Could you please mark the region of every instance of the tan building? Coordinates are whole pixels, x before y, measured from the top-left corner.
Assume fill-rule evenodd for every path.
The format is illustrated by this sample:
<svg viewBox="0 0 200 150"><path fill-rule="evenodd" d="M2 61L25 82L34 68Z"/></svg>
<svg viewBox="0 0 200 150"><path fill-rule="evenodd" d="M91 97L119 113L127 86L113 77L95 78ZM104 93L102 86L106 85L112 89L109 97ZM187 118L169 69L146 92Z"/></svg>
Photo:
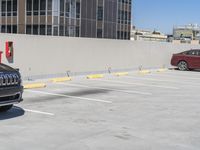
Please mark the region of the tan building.
<svg viewBox="0 0 200 150"><path fill-rule="evenodd" d="M174 41L175 40L179 40L183 43L190 43L190 41L196 40L200 40L200 26L199 26L196 24L192 25L194 24L188 24L190 25L180 26L174 27L173 32Z"/></svg>
<svg viewBox="0 0 200 150"><path fill-rule="evenodd" d="M163 42L167 42L167 36L159 32L155 31L146 30L136 29L132 29L131 32L131 40L135 40L148 41L154 41Z"/></svg>

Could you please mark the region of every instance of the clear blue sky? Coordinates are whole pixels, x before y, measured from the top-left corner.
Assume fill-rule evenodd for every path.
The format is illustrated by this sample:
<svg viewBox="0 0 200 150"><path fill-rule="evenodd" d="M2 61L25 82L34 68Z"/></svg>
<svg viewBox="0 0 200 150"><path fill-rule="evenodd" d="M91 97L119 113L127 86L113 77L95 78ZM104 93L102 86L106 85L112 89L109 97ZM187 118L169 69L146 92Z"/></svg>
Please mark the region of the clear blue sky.
<svg viewBox="0 0 200 150"><path fill-rule="evenodd" d="M192 24L196 23L200 25L200 0L133 0L133 10L132 23L138 28L146 29L150 29L154 30L155 29L168 34L172 33L173 26L176 25L184 25L194 23Z"/></svg>

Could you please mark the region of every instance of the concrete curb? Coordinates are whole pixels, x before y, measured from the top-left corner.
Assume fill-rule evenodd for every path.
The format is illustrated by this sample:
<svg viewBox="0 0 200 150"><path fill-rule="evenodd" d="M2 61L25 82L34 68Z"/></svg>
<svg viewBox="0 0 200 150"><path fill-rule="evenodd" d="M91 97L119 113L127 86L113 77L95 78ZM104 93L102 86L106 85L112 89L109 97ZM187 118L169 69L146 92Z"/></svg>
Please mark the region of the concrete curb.
<svg viewBox="0 0 200 150"><path fill-rule="evenodd" d="M104 75L102 74L96 74L92 75L87 75L86 77L87 79L91 79L104 78Z"/></svg>
<svg viewBox="0 0 200 150"><path fill-rule="evenodd" d="M129 74L128 72L116 72L118 73L113 73L114 76L125 76Z"/></svg>
<svg viewBox="0 0 200 150"><path fill-rule="evenodd" d="M33 83L29 84L25 84L24 86L24 89L30 89L41 88L45 88L46 86L46 84L44 83Z"/></svg>
<svg viewBox="0 0 200 150"><path fill-rule="evenodd" d="M141 70L137 73L142 75L146 74L150 74L152 72L149 70Z"/></svg>
<svg viewBox="0 0 200 150"><path fill-rule="evenodd" d="M159 69L155 72L161 73L167 71L169 69L163 68Z"/></svg>
<svg viewBox="0 0 200 150"><path fill-rule="evenodd" d="M61 78L54 78L49 80L49 81L54 82L60 82L71 81L73 79L70 77L63 77Z"/></svg>

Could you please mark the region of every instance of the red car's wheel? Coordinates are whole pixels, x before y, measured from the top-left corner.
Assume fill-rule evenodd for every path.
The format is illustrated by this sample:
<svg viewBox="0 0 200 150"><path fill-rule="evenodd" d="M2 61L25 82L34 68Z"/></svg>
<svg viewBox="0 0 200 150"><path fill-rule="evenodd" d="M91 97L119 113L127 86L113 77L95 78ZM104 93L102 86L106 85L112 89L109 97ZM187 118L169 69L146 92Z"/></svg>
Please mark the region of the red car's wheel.
<svg viewBox="0 0 200 150"><path fill-rule="evenodd" d="M178 64L178 69L182 71L187 71L188 70L188 66L187 62L183 61L180 61Z"/></svg>

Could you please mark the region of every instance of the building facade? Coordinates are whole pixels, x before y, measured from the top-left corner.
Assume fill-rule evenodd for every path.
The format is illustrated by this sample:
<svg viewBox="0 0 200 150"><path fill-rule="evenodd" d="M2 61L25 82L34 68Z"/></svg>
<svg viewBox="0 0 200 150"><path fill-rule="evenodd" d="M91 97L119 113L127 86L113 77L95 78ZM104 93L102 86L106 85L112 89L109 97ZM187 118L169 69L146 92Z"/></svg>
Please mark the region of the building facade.
<svg viewBox="0 0 200 150"><path fill-rule="evenodd" d="M178 26L174 27L173 31L173 35L175 40L189 40L187 41L194 40L200 40L200 26L196 24L190 24L188 25L182 26Z"/></svg>
<svg viewBox="0 0 200 150"><path fill-rule="evenodd" d="M138 41L138 40L141 41L148 41L167 42L167 35L164 34L158 31L154 31L139 29L132 28L131 33L131 40Z"/></svg>
<svg viewBox="0 0 200 150"><path fill-rule="evenodd" d="M7 33L29 34L38 35L61 36L78 37L98 38L121 39L130 39L131 21L131 6L132 0L0 0L0 33Z"/></svg>

